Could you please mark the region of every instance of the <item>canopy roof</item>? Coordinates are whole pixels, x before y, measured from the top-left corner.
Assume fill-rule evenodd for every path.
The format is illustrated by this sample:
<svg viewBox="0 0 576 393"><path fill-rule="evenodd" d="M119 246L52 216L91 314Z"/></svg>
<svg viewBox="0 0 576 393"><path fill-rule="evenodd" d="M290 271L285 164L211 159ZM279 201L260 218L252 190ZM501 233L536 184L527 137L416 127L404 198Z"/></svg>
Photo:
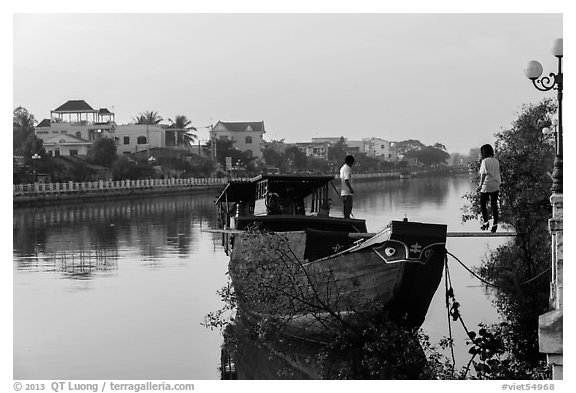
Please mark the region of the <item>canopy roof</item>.
<svg viewBox="0 0 576 393"><path fill-rule="evenodd" d="M334 179L334 175L260 175L246 181L230 181L227 185L216 201L216 203L225 202L234 202L255 200L257 184L263 181L268 181L268 189L272 192L282 193L289 189L293 192L297 193L300 197L305 197L311 194L320 187L327 185L330 181Z"/></svg>

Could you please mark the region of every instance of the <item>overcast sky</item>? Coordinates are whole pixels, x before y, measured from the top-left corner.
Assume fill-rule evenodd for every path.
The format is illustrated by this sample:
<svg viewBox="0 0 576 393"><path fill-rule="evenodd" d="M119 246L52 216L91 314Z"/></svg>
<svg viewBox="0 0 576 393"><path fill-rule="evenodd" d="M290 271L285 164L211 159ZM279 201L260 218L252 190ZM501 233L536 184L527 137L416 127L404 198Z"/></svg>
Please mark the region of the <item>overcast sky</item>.
<svg viewBox="0 0 576 393"><path fill-rule="evenodd" d="M95 108L106 107L115 112L118 124L131 122L139 113L149 110L156 111L165 119L185 114L195 126L201 127L221 121L265 121L265 140L284 139L288 142L309 141L312 137L343 136L353 140L374 136L391 141L417 139L428 145L438 142L445 144L449 152L467 153L470 149L494 141L494 133L509 126L525 103L536 103L554 92L541 93L524 77L523 69L529 60L540 60L546 74L558 70L551 50L554 40L562 36L563 20L561 14L390 14L14 14L13 105L26 107L39 121L50 116L50 112L68 100L83 99ZM207 129L199 129L200 139L206 139Z"/></svg>

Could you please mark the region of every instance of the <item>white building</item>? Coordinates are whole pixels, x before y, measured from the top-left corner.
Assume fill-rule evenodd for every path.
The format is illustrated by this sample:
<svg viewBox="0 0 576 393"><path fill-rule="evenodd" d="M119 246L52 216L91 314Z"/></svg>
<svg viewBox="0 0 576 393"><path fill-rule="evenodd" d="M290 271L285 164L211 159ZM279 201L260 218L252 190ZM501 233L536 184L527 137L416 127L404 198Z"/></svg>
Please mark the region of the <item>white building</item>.
<svg viewBox="0 0 576 393"><path fill-rule="evenodd" d="M136 153L158 147L166 147L166 127L158 125L138 124L129 124L127 125L118 125L116 129L115 135L117 143L117 155Z"/></svg>
<svg viewBox="0 0 576 393"><path fill-rule="evenodd" d="M328 155L329 147L331 146L330 142L324 141L325 140L320 141L313 139L313 142L300 142L295 144L301 152L305 153L309 157L328 159Z"/></svg>
<svg viewBox="0 0 576 393"><path fill-rule="evenodd" d="M391 142L385 140L380 138L364 138L359 141L348 141L347 146L353 148L358 148L360 152L364 153L369 157L381 160L390 161L395 161L397 158L397 153L393 147Z"/></svg>
<svg viewBox="0 0 576 393"><path fill-rule="evenodd" d="M70 100L56 109L50 111L51 117L40 122L35 128L35 133L38 138L42 140L48 154L55 156L64 155L85 155L93 142L101 138L114 138L116 126L114 119L114 113L110 112L107 108L94 109L83 100Z"/></svg>
<svg viewBox="0 0 576 393"><path fill-rule="evenodd" d="M364 138L366 152L368 156L378 159L389 161L395 160L391 146L391 142L385 140L380 138L376 138Z"/></svg>
<svg viewBox="0 0 576 393"><path fill-rule="evenodd" d="M77 156L79 155L84 156L88 154L88 151L93 142L88 141L73 135L62 134L51 136L43 140L43 146L48 155L56 157L61 155L66 156Z"/></svg>
<svg viewBox="0 0 576 393"><path fill-rule="evenodd" d="M253 158L261 158L264 143L263 139L263 135L265 132L264 122L219 122L214 126L210 132L211 140L225 140L225 139L234 141L233 147L241 151L248 151Z"/></svg>

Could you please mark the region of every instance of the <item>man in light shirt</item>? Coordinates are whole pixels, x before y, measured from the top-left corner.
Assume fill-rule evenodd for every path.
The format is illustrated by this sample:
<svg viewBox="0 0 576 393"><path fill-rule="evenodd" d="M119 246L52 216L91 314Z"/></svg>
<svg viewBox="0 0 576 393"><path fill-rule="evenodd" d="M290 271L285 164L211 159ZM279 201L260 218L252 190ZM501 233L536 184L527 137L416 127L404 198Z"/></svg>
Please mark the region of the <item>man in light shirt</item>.
<svg viewBox="0 0 576 393"><path fill-rule="evenodd" d="M352 171L351 169L354 164L355 160L352 155L347 155L344 163L340 170L341 188L341 194L343 201L343 206L344 218L350 218L352 210L353 204L353 197L354 191L351 184L351 177Z"/></svg>

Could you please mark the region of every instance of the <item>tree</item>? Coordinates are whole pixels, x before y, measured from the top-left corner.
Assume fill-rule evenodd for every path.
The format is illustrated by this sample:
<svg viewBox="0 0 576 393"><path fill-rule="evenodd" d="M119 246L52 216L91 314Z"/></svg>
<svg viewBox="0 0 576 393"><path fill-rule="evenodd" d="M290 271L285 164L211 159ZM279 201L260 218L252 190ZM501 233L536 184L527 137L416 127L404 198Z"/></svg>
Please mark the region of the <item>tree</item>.
<svg viewBox="0 0 576 393"><path fill-rule="evenodd" d="M395 142L394 145L397 151L400 156L405 155L408 151L415 150L419 150L425 147L424 143L423 145L419 140L415 140L412 139L399 142Z"/></svg>
<svg viewBox="0 0 576 393"><path fill-rule="evenodd" d="M447 151L447 150L444 144L440 143L436 143L432 146L435 148L440 150Z"/></svg>
<svg viewBox="0 0 576 393"><path fill-rule="evenodd" d="M117 158L112 165L112 173L114 180L135 179L144 179L152 177L155 175L155 171L151 166L146 163L140 163L142 164L131 162L126 156L122 156Z"/></svg>
<svg viewBox="0 0 576 393"><path fill-rule="evenodd" d="M163 118L159 116L157 112L153 111L145 111L135 118L134 117L134 122L137 124L142 124L155 125L159 123L163 120Z"/></svg>
<svg viewBox="0 0 576 393"><path fill-rule="evenodd" d="M217 139L215 141L217 162L221 165L222 169L226 167L226 157L231 157L232 163L240 162L246 168L253 159L248 152L243 152L233 146L235 141L227 139ZM212 148L213 144L212 141L208 141L204 150L208 154L212 153Z"/></svg>
<svg viewBox="0 0 576 393"><path fill-rule="evenodd" d="M468 154L468 160L470 163L477 162L480 156L480 147L471 148Z"/></svg>
<svg viewBox="0 0 576 393"><path fill-rule="evenodd" d="M30 165L34 164L32 157L35 153L36 154L40 155L42 162L47 156L46 152L43 146L43 140L36 137L35 133L30 133L22 144L19 150L24 157L26 164Z"/></svg>
<svg viewBox="0 0 576 393"><path fill-rule="evenodd" d="M197 177L207 177L211 175L216 170L216 166L214 161L210 159L202 157L194 156L192 158L192 164L188 174L188 171L186 176Z"/></svg>
<svg viewBox="0 0 576 393"><path fill-rule="evenodd" d="M415 158L424 165L428 167L435 166L442 164L446 164L450 156L446 151L440 149L433 146L427 146L417 150L410 150L405 153L405 157L410 158Z"/></svg>
<svg viewBox="0 0 576 393"><path fill-rule="evenodd" d="M89 159L92 163L110 168L116 159L117 146L114 140L110 138L101 138L94 142L90 148L88 153Z"/></svg>
<svg viewBox="0 0 576 393"><path fill-rule="evenodd" d="M34 134L34 128L36 121L34 115L30 114L26 108L20 106L13 110L13 155L20 155L24 154L22 148L29 136ZM34 154L35 152L31 153Z"/></svg>
<svg viewBox="0 0 576 393"><path fill-rule="evenodd" d="M275 167L279 168L283 166L283 163L285 159L285 155L277 151L269 146L266 146L262 152L264 160L265 160L266 164Z"/></svg>
<svg viewBox="0 0 576 393"><path fill-rule="evenodd" d="M292 172L296 172L304 170L307 166L308 158L305 153L299 150L299 148L295 146L289 146L285 151L285 156L287 159L288 168Z"/></svg>
<svg viewBox="0 0 576 393"><path fill-rule="evenodd" d="M347 154L347 146L344 137L341 136L337 143L333 145L328 148L328 160L339 163L344 161L344 159Z"/></svg>
<svg viewBox="0 0 576 393"><path fill-rule="evenodd" d="M191 125L191 121L184 115L176 115L174 120L170 119L168 120L172 123L171 127L177 134L176 141L179 146L186 144L187 146L191 146L197 138L197 135L191 131L197 131L197 129Z"/></svg>
<svg viewBox="0 0 576 393"><path fill-rule="evenodd" d="M453 152L455 153L450 154L450 157L449 162L453 165L463 165L467 163L467 157L462 154L458 152Z"/></svg>
<svg viewBox="0 0 576 393"><path fill-rule="evenodd" d="M538 316L547 311L548 303L550 274L545 274L549 269L551 258L551 239L548 230L548 220L552 214L549 201L551 181L548 171L553 167L554 149L553 144L541 132L542 127L550 125L552 117L556 110L556 103L551 99L547 99L536 105L525 105L522 111L511 127L496 134L495 155L500 162L502 182L500 193L500 221L508 225L519 234L510 241L490 253L479 269L479 273L487 280L500 287L497 292L497 306L508 322L506 328L493 328L499 331L499 335L508 339L508 350L514 359L525 362L527 367L538 367L543 359L538 349ZM478 193L469 193L465 195L469 202L463 220L477 219L480 213ZM477 172L479 165L479 160L471 167Z"/></svg>

